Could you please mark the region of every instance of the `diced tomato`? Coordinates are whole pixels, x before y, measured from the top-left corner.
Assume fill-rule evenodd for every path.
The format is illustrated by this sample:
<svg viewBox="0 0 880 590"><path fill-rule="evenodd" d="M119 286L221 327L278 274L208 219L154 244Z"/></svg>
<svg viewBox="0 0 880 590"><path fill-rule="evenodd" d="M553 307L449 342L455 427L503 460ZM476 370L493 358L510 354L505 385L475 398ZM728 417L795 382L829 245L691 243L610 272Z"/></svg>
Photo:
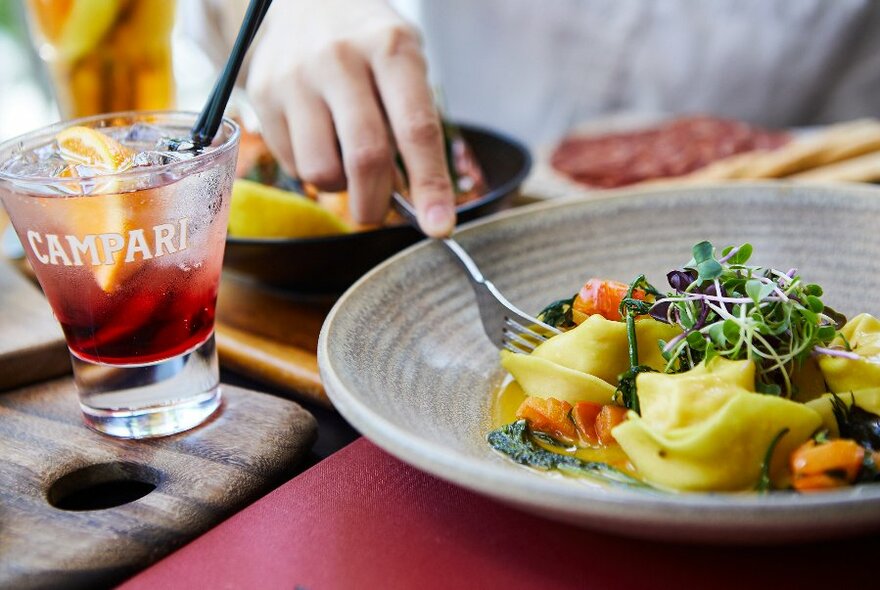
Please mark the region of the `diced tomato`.
<svg viewBox="0 0 880 590"><path fill-rule="evenodd" d="M603 406L600 404L582 401L575 404L572 411L572 417L581 441L589 445L597 445L599 441L596 431L596 419Z"/></svg>
<svg viewBox="0 0 880 590"><path fill-rule="evenodd" d="M572 443L578 440L577 432L570 415L572 408L570 403L553 398L528 397L520 406L515 414L518 419L525 419L533 430L545 433L557 439Z"/></svg>
<svg viewBox="0 0 880 590"><path fill-rule="evenodd" d="M813 440L808 441L796 449L790 457L790 466L793 476L794 487L799 490L810 490L832 488L853 483L858 475L864 461L865 449L852 440L846 439L839 439L818 444Z"/></svg>
<svg viewBox="0 0 880 590"><path fill-rule="evenodd" d="M613 428L625 420L628 410L623 407L615 405L604 405L596 418L595 425L595 430L599 440L604 445L609 445L616 442L611 432Z"/></svg>
<svg viewBox="0 0 880 590"><path fill-rule="evenodd" d="M793 486L796 490L806 492L819 491L843 487L849 485L848 481L822 473L814 475L804 476L798 477L793 480Z"/></svg>
<svg viewBox="0 0 880 590"><path fill-rule="evenodd" d="M592 278L585 283L575 298L572 306L574 310L587 315L599 314L610 320L619 320L623 319L618 309L628 289L628 285L617 281ZM642 290L635 290L632 297L645 301L646 295Z"/></svg>

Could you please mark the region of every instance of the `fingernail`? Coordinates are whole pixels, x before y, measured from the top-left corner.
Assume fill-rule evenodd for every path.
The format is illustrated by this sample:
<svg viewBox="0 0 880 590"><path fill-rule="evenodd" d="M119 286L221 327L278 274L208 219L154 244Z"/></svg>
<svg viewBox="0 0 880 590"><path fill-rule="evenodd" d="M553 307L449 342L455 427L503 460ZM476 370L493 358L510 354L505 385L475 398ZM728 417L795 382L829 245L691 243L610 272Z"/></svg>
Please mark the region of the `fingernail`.
<svg viewBox="0 0 880 590"><path fill-rule="evenodd" d="M455 221L453 208L446 204L439 203L432 205L427 209L424 222L424 229L427 234L436 237L440 237L447 236L452 233Z"/></svg>

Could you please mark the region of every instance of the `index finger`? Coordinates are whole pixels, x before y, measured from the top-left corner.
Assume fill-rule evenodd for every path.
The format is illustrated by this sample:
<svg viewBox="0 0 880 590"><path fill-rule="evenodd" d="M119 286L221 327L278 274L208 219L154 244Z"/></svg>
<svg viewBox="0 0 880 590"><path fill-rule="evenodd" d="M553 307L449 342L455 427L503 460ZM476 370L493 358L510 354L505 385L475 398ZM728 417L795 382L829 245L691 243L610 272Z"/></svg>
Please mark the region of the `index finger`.
<svg viewBox="0 0 880 590"><path fill-rule="evenodd" d="M426 234L435 237L449 236L455 225L454 193L448 170L441 122L427 80L427 68L416 36L405 27L393 31L386 43L373 59L373 69L377 87L395 140L406 169L411 196L415 205L420 225Z"/></svg>

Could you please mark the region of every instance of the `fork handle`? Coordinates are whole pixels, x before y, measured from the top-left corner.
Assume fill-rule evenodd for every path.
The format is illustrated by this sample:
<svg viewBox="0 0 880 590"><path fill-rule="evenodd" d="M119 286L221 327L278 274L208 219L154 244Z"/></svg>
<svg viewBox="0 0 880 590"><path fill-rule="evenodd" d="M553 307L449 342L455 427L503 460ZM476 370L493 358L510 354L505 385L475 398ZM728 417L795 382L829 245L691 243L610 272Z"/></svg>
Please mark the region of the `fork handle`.
<svg viewBox="0 0 880 590"><path fill-rule="evenodd" d="M487 282L474 261L461 246L458 242L451 238L443 238L441 241L457 258L460 263L466 270L471 277L473 282L483 284Z"/></svg>
<svg viewBox="0 0 880 590"><path fill-rule="evenodd" d="M447 247L448 250L454 254L457 260L470 276L472 281L478 284L484 284L486 281L475 262L465 250L453 238L443 238L437 240ZM396 210L416 229L424 234L418 221L415 211L410 202L397 191L393 191L392 196L392 200Z"/></svg>

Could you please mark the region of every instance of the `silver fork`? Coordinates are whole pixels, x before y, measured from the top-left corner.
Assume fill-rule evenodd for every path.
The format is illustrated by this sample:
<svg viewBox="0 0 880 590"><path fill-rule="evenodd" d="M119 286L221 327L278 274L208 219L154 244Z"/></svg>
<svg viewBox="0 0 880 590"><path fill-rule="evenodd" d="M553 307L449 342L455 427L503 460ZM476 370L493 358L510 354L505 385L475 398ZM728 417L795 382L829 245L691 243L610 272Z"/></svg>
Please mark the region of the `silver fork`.
<svg viewBox="0 0 880 590"><path fill-rule="evenodd" d="M484 331L490 340L496 347L514 352L527 354L533 351L535 347L554 335L562 332L523 312L511 303L507 299L490 281L485 278L474 261L457 241L450 237L436 240L446 247L465 270L475 294ZM415 228L421 232L413 207L400 193L394 191L392 197L395 208Z"/></svg>

